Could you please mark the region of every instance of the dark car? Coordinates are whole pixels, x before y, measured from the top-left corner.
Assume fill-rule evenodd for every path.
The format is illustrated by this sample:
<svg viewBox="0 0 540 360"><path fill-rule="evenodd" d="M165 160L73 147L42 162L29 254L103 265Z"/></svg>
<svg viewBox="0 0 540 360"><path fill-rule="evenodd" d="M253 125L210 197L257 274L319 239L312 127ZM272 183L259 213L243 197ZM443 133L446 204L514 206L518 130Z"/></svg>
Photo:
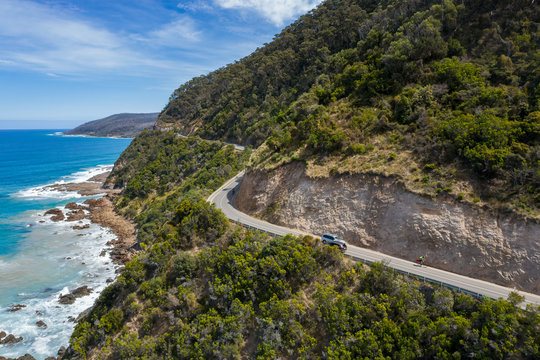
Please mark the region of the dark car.
<svg viewBox="0 0 540 360"><path fill-rule="evenodd" d="M341 239L337 236L332 234L323 234L321 238L322 243L326 245L333 246L337 246L340 250L344 251L347 250L347 245L345 241Z"/></svg>

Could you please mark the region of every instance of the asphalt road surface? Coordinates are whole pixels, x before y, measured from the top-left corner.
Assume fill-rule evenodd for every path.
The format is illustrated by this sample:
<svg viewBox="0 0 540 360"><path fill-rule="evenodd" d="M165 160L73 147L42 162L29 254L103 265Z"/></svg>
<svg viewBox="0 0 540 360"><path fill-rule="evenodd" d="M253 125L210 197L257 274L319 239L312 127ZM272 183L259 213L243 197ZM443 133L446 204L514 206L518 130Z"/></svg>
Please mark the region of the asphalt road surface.
<svg viewBox="0 0 540 360"><path fill-rule="evenodd" d="M515 290L495 284L423 265L419 265L410 260L405 260L367 249L348 244L348 249L345 254L356 260L368 263L376 261L381 262L397 271L420 279L439 284L477 296L486 296L494 299L501 298L508 298L509 293ZM287 234L300 235L314 235L272 224L252 217L239 211L232 205L235 192L241 182L243 171L225 184L208 198L209 202L216 204L217 208L221 209L229 219L245 226L263 231L271 234L283 236ZM517 291L520 295L526 297L521 306L531 303L535 305L540 305L540 296L533 294Z"/></svg>

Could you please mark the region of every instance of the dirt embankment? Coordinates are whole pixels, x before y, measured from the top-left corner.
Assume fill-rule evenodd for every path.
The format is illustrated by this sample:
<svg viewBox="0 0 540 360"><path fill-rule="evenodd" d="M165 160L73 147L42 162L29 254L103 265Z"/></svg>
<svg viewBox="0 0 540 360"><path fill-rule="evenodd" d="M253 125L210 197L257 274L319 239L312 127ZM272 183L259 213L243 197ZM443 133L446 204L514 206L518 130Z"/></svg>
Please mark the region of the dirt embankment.
<svg viewBox="0 0 540 360"><path fill-rule="evenodd" d="M245 175L236 198L236 206L242 211L278 224L317 234L329 232L343 236L349 243L369 248L398 257L411 260L424 254L429 265L454 272L530 292L540 294L540 224L515 215L498 213L463 203L449 197L427 198L407 191L396 179L367 175L346 175L314 179L305 175L304 164L292 163L267 173L259 170L250 171Z"/></svg>

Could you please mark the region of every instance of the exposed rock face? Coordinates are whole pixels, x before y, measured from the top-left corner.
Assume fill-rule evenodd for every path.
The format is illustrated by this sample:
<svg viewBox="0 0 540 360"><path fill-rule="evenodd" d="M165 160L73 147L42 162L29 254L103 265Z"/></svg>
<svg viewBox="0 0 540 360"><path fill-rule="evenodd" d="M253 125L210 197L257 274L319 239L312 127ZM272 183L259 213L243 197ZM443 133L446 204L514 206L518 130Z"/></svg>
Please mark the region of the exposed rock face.
<svg viewBox="0 0 540 360"><path fill-rule="evenodd" d="M497 213L457 201L448 197L432 199L408 192L396 179L365 175L345 175L328 178L314 179L306 177L303 164L293 163L281 167L269 173L261 171L251 171L246 174L236 197L236 206L242 211L268 220L275 223L315 234L329 232L339 234L350 243L406 259L414 259L420 255L425 255L428 263L435 267L534 293L540 294L540 224L512 214Z"/></svg>
<svg viewBox="0 0 540 360"><path fill-rule="evenodd" d="M80 287L72 291L72 294L77 298L89 295L93 290L87 286L86 285L81 287Z"/></svg>
<svg viewBox="0 0 540 360"><path fill-rule="evenodd" d="M60 295L59 298L58 302L65 305L72 304L74 303L76 299L88 295L94 290L85 285L74 290L70 293L68 294Z"/></svg>
<svg viewBox="0 0 540 360"><path fill-rule="evenodd" d="M47 327L46 323L41 320L40 320L36 322L36 325L41 328L47 328Z"/></svg>
<svg viewBox="0 0 540 360"><path fill-rule="evenodd" d="M26 305L17 304L15 305L10 305L9 309L7 310L10 312L15 312L20 310L26 307Z"/></svg>
<svg viewBox="0 0 540 360"><path fill-rule="evenodd" d="M0 335L4 335L0 337L0 344L5 344L9 345L10 344L14 344L19 342L23 340L23 338L21 337L16 337L12 334L5 336L6 333L5 332L1 332Z"/></svg>
<svg viewBox="0 0 540 360"><path fill-rule="evenodd" d="M25 355L18 358L6 358L2 356L0 356L0 360L35 360L35 358L29 354L25 354Z"/></svg>
<svg viewBox="0 0 540 360"><path fill-rule="evenodd" d="M51 220L56 222L64 220L64 217L65 219L63 212L59 209L55 208L53 209L47 210L44 215L53 215L51 218Z"/></svg>
<svg viewBox="0 0 540 360"><path fill-rule="evenodd" d="M65 220L71 222L75 221L78 221L84 219L86 216L84 210L78 209L79 210L72 211L67 214L67 219Z"/></svg>

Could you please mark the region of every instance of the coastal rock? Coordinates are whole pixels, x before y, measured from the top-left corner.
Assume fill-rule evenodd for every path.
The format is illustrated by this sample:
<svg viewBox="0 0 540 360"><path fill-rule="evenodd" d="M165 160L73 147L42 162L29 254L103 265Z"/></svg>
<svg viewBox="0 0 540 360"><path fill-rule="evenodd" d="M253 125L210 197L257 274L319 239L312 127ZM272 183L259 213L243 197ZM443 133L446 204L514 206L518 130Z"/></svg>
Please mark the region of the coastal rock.
<svg viewBox="0 0 540 360"><path fill-rule="evenodd" d="M59 303L65 305L72 304L74 303L76 299L75 296L70 293L71 294L60 295L59 298Z"/></svg>
<svg viewBox="0 0 540 360"><path fill-rule="evenodd" d="M29 354L25 354L25 355L18 358L8 358L1 356L0 355L0 360L37 360L34 357Z"/></svg>
<svg viewBox="0 0 540 360"><path fill-rule="evenodd" d="M70 293L64 295L60 295L58 300L60 304L66 305L73 304L77 298L78 298L89 295L89 294L94 290L85 285L78 288L74 290Z"/></svg>
<svg viewBox="0 0 540 360"><path fill-rule="evenodd" d="M0 340L6 336L8 334L4 331L1 331L0 334Z"/></svg>
<svg viewBox="0 0 540 360"><path fill-rule="evenodd" d="M83 225L76 225L71 228L74 230L81 230L89 228L89 225L87 224Z"/></svg>
<svg viewBox="0 0 540 360"><path fill-rule="evenodd" d="M34 357L29 354L25 354L25 355L18 358L17 360L37 360Z"/></svg>
<svg viewBox="0 0 540 360"><path fill-rule="evenodd" d="M41 320L40 320L36 322L36 325L41 328L47 328L47 327L46 323Z"/></svg>
<svg viewBox="0 0 540 360"><path fill-rule="evenodd" d="M21 337L16 337L12 334L9 334L4 338L0 340L0 344L10 345L13 344L17 343L23 340L23 338Z"/></svg>
<svg viewBox="0 0 540 360"><path fill-rule="evenodd" d="M79 209L75 211L73 211L67 214L67 218L66 221L71 222L81 220L85 218L86 216L86 215L84 211L85 210Z"/></svg>
<svg viewBox="0 0 540 360"><path fill-rule="evenodd" d="M56 222L61 221L65 219L65 217L63 213L60 209L56 208L48 210L47 210L44 215L53 215L51 218L52 221Z"/></svg>
<svg viewBox="0 0 540 360"><path fill-rule="evenodd" d="M85 208L85 207L81 205L76 203L77 202L72 202L65 205L66 210L67 209L74 210L84 210Z"/></svg>
<svg viewBox="0 0 540 360"><path fill-rule="evenodd" d="M135 225L128 220L116 213L110 196L105 196L98 199L87 199L84 203L89 206L90 213L90 217L93 222L112 229L118 240L107 242L116 249L110 254L115 264L125 264L138 251L133 246L137 243Z"/></svg>
<svg viewBox="0 0 540 360"><path fill-rule="evenodd" d="M71 292L76 298L78 298L89 295L89 294L94 290L85 285L78 288Z"/></svg>
<svg viewBox="0 0 540 360"><path fill-rule="evenodd" d="M63 356L65 354L66 350L67 349L63 346L61 346L57 353L58 356Z"/></svg>
<svg viewBox="0 0 540 360"><path fill-rule="evenodd" d="M9 309L7 310L10 312L15 312L20 310L26 307L26 305L17 304L15 305L10 305Z"/></svg>

